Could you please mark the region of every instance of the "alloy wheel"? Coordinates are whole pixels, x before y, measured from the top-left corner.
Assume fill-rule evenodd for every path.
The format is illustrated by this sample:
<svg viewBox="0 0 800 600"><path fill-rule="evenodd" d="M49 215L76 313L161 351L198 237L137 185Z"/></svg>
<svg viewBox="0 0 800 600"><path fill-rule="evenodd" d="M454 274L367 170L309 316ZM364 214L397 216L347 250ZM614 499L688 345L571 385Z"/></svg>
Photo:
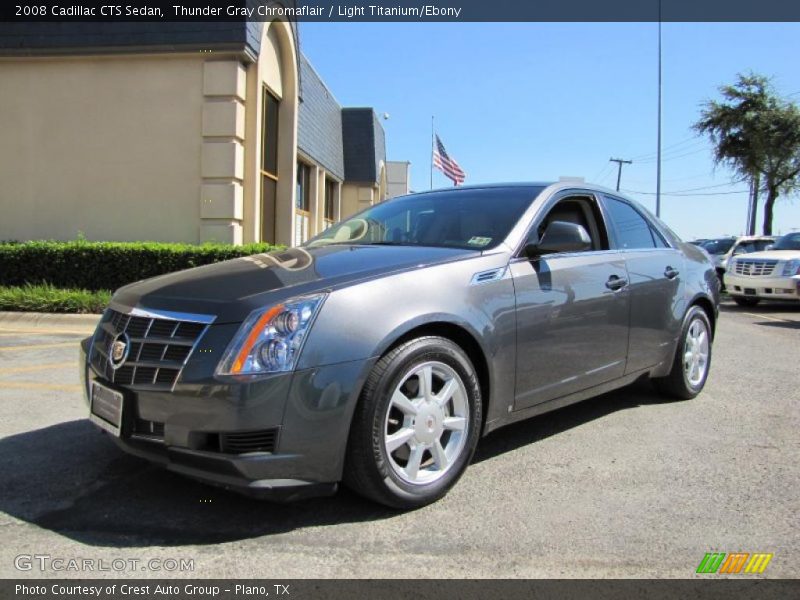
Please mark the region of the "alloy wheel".
<svg viewBox="0 0 800 600"><path fill-rule="evenodd" d="M391 397L384 424L384 446L389 463L395 474L404 481L411 484L428 484L438 480L448 471L464 450L468 436L469 420L469 405L465 385L456 371L447 364L435 360L414 366L402 376Z"/></svg>
<svg viewBox="0 0 800 600"><path fill-rule="evenodd" d="M684 346L683 366L686 379L692 387L696 387L701 384L705 377L708 366L710 349L709 342L709 332L703 320L695 318L692 322L687 330Z"/></svg>

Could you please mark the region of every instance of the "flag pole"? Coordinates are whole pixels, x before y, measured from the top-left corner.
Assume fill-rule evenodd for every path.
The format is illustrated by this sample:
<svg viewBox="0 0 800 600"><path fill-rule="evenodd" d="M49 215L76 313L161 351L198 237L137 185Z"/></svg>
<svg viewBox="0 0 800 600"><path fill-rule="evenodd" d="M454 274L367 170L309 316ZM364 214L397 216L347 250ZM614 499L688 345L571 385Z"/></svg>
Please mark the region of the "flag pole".
<svg viewBox="0 0 800 600"><path fill-rule="evenodd" d="M432 114L431 121L431 144L430 167L430 188L432 191L433 181L433 167L434 145L435 141L434 140L435 136L434 121L434 117Z"/></svg>

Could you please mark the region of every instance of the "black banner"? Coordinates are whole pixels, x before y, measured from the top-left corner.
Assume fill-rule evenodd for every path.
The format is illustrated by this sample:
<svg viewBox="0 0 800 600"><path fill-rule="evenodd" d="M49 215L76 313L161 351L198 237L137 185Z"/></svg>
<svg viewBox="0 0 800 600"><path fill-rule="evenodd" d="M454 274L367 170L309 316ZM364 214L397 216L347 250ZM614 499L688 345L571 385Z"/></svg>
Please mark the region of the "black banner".
<svg viewBox="0 0 800 600"><path fill-rule="evenodd" d="M505 599L515 600L558 599L569 600L629 598L663 600L669 599L730 600L748 599L771 600L800 597L800 580L716 579L703 578L694 580L357 580L286 580L276 579L242 580L180 580L154 580L138 579L120 580L98 579L74 580L3 580L0 586L0 598L18 600L160 600L258 600L269 599L316 600L392 600L396 599L435 600L450 598L462 600Z"/></svg>
<svg viewBox="0 0 800 600"><path fill-rule="evenodd" d="M94 21L117 22L236 21L268 21L279 17L297 21L382 22L567 22L571 21L592 22L751 22L800 21L800 3L793 0L630 0L494 0L365 0L361 1L287 0L120 0L118 4L110 0L12 0L0 6L0 22L81 22Z"/></svg>

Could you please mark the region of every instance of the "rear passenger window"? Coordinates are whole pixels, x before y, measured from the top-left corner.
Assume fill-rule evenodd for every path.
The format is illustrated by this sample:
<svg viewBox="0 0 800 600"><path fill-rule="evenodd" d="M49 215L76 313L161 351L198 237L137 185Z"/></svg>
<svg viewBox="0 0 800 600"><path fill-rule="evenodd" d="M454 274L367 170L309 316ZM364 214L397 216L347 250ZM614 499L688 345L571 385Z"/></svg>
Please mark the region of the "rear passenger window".
<svg viewBox="0 0 800 600"><path fill-rule="evenodd" d="M605 203L616 234L618 247L624 249L644 249L655 248L657 244L654 240L654 235L647 221L630 204L605 195ZM664 246L663 241L659 240L659 246Z"/></svg>

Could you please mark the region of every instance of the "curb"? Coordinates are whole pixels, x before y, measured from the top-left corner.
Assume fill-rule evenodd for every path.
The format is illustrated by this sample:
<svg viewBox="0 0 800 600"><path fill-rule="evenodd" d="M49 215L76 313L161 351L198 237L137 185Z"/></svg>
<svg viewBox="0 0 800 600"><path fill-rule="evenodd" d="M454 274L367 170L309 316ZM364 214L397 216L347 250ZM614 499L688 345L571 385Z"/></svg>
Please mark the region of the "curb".
<svg viewBox="0 0 800 600"><path fill-rule="evenodd" d="M65 314L0 311L0 330L6 329L25 330L45 330L92 334L101 316L101 314Z"/></svg>

